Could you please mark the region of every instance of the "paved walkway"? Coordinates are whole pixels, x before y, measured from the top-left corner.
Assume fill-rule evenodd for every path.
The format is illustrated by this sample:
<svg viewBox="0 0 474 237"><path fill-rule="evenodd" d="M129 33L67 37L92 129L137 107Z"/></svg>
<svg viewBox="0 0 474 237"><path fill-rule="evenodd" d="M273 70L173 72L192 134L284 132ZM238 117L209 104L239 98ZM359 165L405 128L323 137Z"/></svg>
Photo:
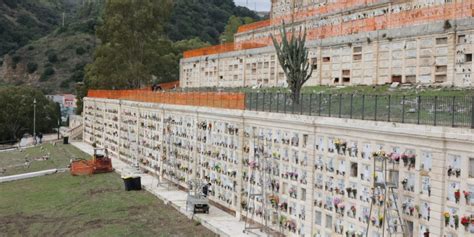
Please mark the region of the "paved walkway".
<svg viewBox="0 0 474 237"><path fill-rule="evenodd" d="M164 201L164 203L170 205L189 218L200 222L202 225L221 236L227 236L231 237L242 236L264 236L266 235L258 231L256 234L248 235L243 233L245 223L237 218L211 205L209 214L196 214L194 215L190 212L186 212L186 201L187 193L179 190L172 186L169 187L165 184L158 185L159 183L158 179L151 175L141 173L127 164L117 159L113 159L112 162L116 172L122 175L137 175L141 176L141 182L143 187L148 191ZM81 142L72 142L71 144L83 151L89 154L93 154L93 147L87 143Z"/></svg>

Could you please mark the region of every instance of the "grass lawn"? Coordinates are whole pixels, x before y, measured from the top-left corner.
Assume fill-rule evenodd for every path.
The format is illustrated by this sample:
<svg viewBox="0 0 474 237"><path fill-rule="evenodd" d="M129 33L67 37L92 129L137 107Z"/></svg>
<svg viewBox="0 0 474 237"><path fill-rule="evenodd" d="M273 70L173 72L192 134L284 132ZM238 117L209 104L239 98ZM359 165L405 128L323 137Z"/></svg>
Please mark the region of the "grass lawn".
<svg viewBox="0 0 474 237"><path fill-rule="evenodd" d="M64 145L59 143L55 146L49 144L45 144L31 148L26 149L22 151L16 151L0 152L0 173L2 168L7 170L3 174L4 176L37 171L56 168L66 168L69 164L71 158L83 158L90 159L90 156L71 145ZM35 158L44 156L49 154L49 159L44 161L36 161ZM31 163L29 167L25 167L25 157L28 157L28 159Z"/></svg>
<svg viewBox="0 0 474 237"><path fill-rule="evenodd" d="M439 87L424 87L418 88L414 85L399 86L396 88L390 88L390 85L363 85L341 86L329 86L322 85L318 86L304 86L302 89L302 93L315 93L338 94L355 94L378 95L409 95L432 96L474 96L474 88L461 88ZM289 92L289 89L285 87L264 87L259 89L249 88L199 88L201 89L193 88L187 88L187 90L192 91L196 90L199 91L213 91L217 90L239 92L265 92L269 93L274 92Z"/></svg>
<svg viewBox="0 0 474 237"><path fill-rule="evenodd" d="M112 173L89 176L74 177L66 173L0 184L0 236L215 236L212 232L203 227L199 223L191 221L171 207L163 204L159 199L145 191L135 192L126 192L123 187L123 183L118 174Z"/></svg>

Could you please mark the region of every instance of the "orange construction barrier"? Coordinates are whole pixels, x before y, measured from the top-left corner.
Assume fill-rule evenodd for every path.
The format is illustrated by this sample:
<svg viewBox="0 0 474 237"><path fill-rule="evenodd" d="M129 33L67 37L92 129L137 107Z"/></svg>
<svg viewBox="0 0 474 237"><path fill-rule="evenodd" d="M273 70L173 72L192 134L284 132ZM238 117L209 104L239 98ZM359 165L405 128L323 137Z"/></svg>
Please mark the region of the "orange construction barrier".
<svg viewBox="0 0 474 237"><path fill-rule="evenodd" d="M267 20L266 20L255 22L249 24L243 25L239 27L237 32L240 33L246 32L249 31L270 26L272 21L269 19Z"/></svg>
<svg viewBox="0 0 474 237"><path fill-rule="evenodd" d="M209 55L218 54L235 51L249 49L264 47L268 46L268 42L248 41L249 42L235 43L230 43L219 45L212 46L203 48L186 51L182 54L184 58L189 58L202 56Z"/></svg>
<svg viewBox="0 0 474 237"><path fill-rule="evenodd" d="M159 91L135 90L89 90L87 97L95 98L114 99L118 99L136 101L156 103L170 104L190 106L213 107L218 108L245 110L245 94L238 92L183 92L169 92Z"/></svg>
<svg viewBox="0 0 474 237"><path fill-rule="evenodd" d="M234 51L236 48L236 44L232 43L226 43L228 44L224 44L212 46L186 51L183 53L183 57L186 58L196 57L198 56L209 55L227 52Z"/></svg>

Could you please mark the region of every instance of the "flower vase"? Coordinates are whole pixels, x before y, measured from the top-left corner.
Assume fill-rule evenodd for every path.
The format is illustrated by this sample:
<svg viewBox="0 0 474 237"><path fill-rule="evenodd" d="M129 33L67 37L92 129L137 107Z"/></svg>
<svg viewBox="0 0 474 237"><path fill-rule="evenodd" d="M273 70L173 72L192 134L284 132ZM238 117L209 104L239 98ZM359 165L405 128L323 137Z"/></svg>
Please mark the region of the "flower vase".
<svg viewBox="0 0 474 237"><path fill-rule="evenodd" d="M402 158L401 156L404 166L407 166L408 162L408 157L406 155L402 155Z"/></svg>
<svg viewBox="0 0 474 237"><path fill-rule="evenodd" d="M459 203L460 197L460 191L455 191L454 194L455 198L455 202L458 203Z"/></svg>
<svg viewBox="0 0 474 237"><path fill-rule="evenodd" d="M470 205L470 197L471 193L468 191L463 191L464 196L466 204L466 205Z"/></svg>
<svg viewBox="0 0 474 237"><path fill-rule="evenodd" d="M455 229L458 229L459 225L459 216L458 215L454 215L453 217L454 221L454 225Z"/></svg>

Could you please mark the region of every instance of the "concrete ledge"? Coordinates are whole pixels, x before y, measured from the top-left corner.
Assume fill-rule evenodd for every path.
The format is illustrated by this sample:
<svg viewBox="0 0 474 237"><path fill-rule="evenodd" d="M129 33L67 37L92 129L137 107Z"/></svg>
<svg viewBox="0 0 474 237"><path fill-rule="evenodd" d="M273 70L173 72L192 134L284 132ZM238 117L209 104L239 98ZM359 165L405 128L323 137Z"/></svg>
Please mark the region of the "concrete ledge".
<svg viewBox="0 0 474 237"><path fill-rule="evenodd" d="M65 169L53 169L40 171L28 173L21 174L15 175L10 176L0 177L0 183L15 181L25 179L37 177L54 174L57 173L65 172L69 170L68 168L63 168Z"/></svg>

